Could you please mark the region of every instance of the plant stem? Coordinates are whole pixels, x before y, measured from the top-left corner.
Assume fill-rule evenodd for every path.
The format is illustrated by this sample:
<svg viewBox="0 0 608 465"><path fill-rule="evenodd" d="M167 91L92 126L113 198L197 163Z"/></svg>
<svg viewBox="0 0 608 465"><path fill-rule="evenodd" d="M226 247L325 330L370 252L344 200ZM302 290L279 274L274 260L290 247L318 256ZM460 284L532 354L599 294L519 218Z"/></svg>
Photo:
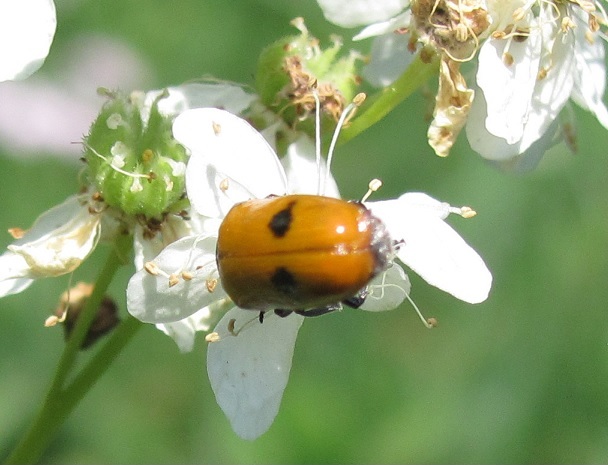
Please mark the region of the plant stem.
<svg viewBox="0 0 608 465"><path fill-rule="evenodd" d="M88 299L67 342L43 404L30 428L26 433L6 460L6 464L19 464L36 463L40 458L56 434L58 429L78 403L101 376L142 325L140 322L131 317L122 321L102 347L74 379L71 384L64 388L66 380L73 368L82 343L94 319L102 299L115 273L123 263L130 250L132 239L122 237L116 244L116 248L110 252L105 264L98 276L93 293Z"/></svg>
<svg viewBox="0 0 608 465"><path fill-rule="evenodd" d="M82 343L86 337L88 331L95 318L107 289L113 278L115 273L124 263L125 257L129 254L132 242L130 237L125 236L118 239L115 243L115 247L109 254L103 267L98 275L93 292L89 297L83 310L79 316L75 326L67 342L63 353L58 365L51 390L61 390L69 374L80 351Z"/></svg>
<svg viewBox="0 0 608 465"><path fill-rule="evenodd" d="M434 56L430 62L423 62L420 58L420 53L412 62L401 76L391 84L369 98L364 103L359 113L348 126L343 129L340 135L339 144L342 144L350 140L381 120L400 103L410 96L413 92L426 82L429 78L437 73L438 69L438 57Z"/></svg>

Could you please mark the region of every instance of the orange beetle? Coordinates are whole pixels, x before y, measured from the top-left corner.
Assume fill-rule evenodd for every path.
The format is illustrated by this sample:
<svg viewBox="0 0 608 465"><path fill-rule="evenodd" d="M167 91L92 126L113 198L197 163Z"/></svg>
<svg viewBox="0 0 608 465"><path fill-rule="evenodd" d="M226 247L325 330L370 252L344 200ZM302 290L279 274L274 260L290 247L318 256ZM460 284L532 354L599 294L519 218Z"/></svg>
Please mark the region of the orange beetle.
<svg viewBox="0 0 608 465"><path fill-rule="evenodd" d="M341 302L354 307L362 305L365 294L364 289L371 279L388 267L393 255L393 244L382 222L362 204L318 195L287 195L247 201L235 205L228 213L219 229L216 258L222 286L236 305L242 308L260 311L260 321L266 311L273 310L282 317L294 312L307 316L316 316L341 308Z"/></svg>

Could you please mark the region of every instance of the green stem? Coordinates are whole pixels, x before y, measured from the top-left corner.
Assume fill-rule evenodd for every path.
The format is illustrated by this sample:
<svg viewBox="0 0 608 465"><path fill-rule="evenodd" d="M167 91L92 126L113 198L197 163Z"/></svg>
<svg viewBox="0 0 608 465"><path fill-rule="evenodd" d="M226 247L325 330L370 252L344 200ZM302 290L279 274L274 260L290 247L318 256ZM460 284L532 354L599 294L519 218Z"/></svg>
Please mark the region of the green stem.
<svg viewBox="0 0 608 465"><path fill-rule="evenodd" d="M92 295L87 299L85 307L79 316L75 326L65 346L64 351L58 365L51 390L61 390L69 374L80 351L81 346L87 334L89 329L95 318L98 310L116 271L124 264L125 258L129 254L132 242L132 238L128 236L124 236L115 242L115 247L109 254L105 264L98 275Z"/></svg>
<svg viewBox="0 0 608 465"><path fill-rule="evenodd" d="M65 381L72 370L82 343L93 320L102 298L117 269L124 263L124 259L129 253L131 241L128 237L117 242L116 247L110 254L98 277L93 293L89 298L65 347L53 379L42 406L30 428L6 460L6 464L15 464L36 463L56 434L58 429L78 403L101 376L141 326L140 322L131 317L122 321L102 347L74 379L72 383L64 389Z"/></svg>
<svg viewBox="0 0 608 465"><path fill-rule="evenodd" d="M72 383L64 390L64 395L76 404L84 396L111 364L139 329L143 327L143 323L130 315L121 322L119 326L114 329L111 336L101 349L80 372L74 379Z"/></svg>
<svg viewBox="0 0 608 465"><path fill-rule="evenodd" d="M381 120L400 103L410 96L413 92L426 82L432 76L437 74L439 62L437 56L433 57L430 63L421 61L419 54L399 78L376 94L367 99L357 115L349 125L343 129L340 135L339 144L342 144L350 140Z"/></svg>

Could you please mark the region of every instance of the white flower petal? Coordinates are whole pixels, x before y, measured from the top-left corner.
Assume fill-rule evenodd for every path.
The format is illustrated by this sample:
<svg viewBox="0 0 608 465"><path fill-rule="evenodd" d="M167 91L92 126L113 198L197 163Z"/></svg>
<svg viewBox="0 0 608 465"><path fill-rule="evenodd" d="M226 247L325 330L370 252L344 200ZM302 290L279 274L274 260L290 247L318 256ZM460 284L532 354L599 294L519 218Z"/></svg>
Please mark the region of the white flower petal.
<svg viewBox="0 0 608 465"><path fill-rule="evenodd" d="M81 205L77 196L71 196L61 204L54 207L42 214L35 222L31 229L27 231L23 237L7 247L14 253L22 256L29 266L27 277L32 278L57 276L68 273L77 268L92 251L97 243L100 226L100 215L90 213L86 205Z"/></svg>
<svg viewBox="0 0 608 465"><path fill-rule="evenodd" d="M293 143L289 145L286 156L281 160L284 167L287 179L288 192L296 194L320 194L331 197L340 198L337 185L333 177L330 172L325 182L323 179L326 174L326 169L327 165L324 158L321 158L320 167L316 165L315 144L307 137L303 135Z"/></svg>
<svg viewBox="0 0 608 465"><path fill-rule="evenodd" d="M426 215L443 219L447 218L450 213L450 205L446 202L442 202L422 192L408 192L400 196L397 200L393 200L373 202L367 202L366 206L373 210L374 214L379 215L390 216L396 213L405 219L405 217L416 217Z"/></svg>
<svg viewBox="0 0 608 465"><path fill-rule="evenodd" d="M194 346L196 332L201 331L208 331L210 327L209 323L211 312L209 307L205 307L194 314L184 319L171 323L157 324L155 327L174 339L178 347L181 352L191 352Z"/></svg>
<svg viewBox="0 0 608 465"><path fill-rule="evenodd" d="M608 128L608 111L603 101L606 83L605 43L598 37L594 43L590 44L585 38L584 33L586 29L586 25L579 23L579 27L575 28L576 39L573 53L575 62L574 83L572 98L578 105L592 112L603 126Z"/></svg>
<svg viewBox="0 0 608 465"><path fill-rule="evenodd" d="M0 256L0 297L20 292L29 286L35 278L59 276L70 272L77 268L92 251L97 243L100 230L100 215L90 213L87 206L81 204L77 196L71 196L63 202L40 215L29 230L20 238L8 247L8 251Z"/></svg>
<svg viewBox="0 0 608 465"><path fill-rule="evenodd" d="M553 30L547 34L552 37L558 35L552 42L551 53L552 60L551 67L543 79L537 79L531 99L529 113L524 123L524 129L520 144L520 152L524 152L545 133L547 129L557 117L571 95L574 84L574 37L571 33L564 37L560 36Z"/></svg>
<svg viewBox="0 0 608 465"><path fill-rule="evenodd" d="M427 212L421 207L411 204L406 194L398 199L380 202L371 202L367 204L373 213L384 222L393 240L403 241L398 250L398 258L430 284L443 290L464 301L471 303L479 303L486 299L491 287L492 277L481 257L448 225L443 221L434 206Z"/></svg>
<svg viewBox="0 0 608 465"><path fill-rule="evenodd" d="M574 34L558 34L559 24L547 15L554 15L552 8L543 8L539 19L542 29L535 27L523 43L511 42L509 50L515 61L509 67L502 62L504 48L509 41L492 39L488 40L481 48L477 81L483 92L483 99L476 99L469 117L467 132L471 146L487 158L497 160L509 158L523 153L536 141L541 138L558 115L570 96L574 85ZM482 128L480 119L484 119L487 131L495 136L504 139L504 144L491 137L487 140L486 131ZM551 62L547 64L540 61L543 51L551 57ZM547 72L543 78L539 78L539 72L543 69ZM485 101L486 109L479 108Z"/></svg>
<svg viewBox="0 0 608 465"><path fill-rule="evenodd" d="M28 287L34 280L30 278L26 278L29 274L30 267L22 256L9 251L0 255L0 297L19 293Z"/></svg>
<svg viewBox="0 0 608 465"><path fill-rule="evenodd" d="M505 138L497 136L488 131L485 123L488 109L484 96L482 92L476 92L474 100L467 120L466 129L467 138L471 148L483 157L489 160L503 162L517 156L522 152L520 143L521 139L517 143L509 144Z"/></svg>
<svg viewBox="0 0 608 465"><path fill-rule="evenodd" d="M365 28L353 37L353 41L357 41L372 37L384 35L395 35L404 36L400 34L392 34L399 29L409 27L411 20L411 9L404 12L385 21L371 24Z"/></svg>
<svg viewBox="0 0 608 465"><path fill-rule="evenodd" d="M12 279L4 280L0 281L0 297L6 296L19 293L26 289L32 284L34 280L25 278L18 278L16 279Z"/></svg>
<svg viewBox="0 0 608 465"><path fill-rule="evenodd" d="M560 125L559 120L555 119L542 136L523 152L519 154L512 152L510 158L506 159L501 159L491 160L496 166L504 170L519 173L529 172L537 167L545 153L551 148L562 141L562 132L558 132ZM504 139L494 138L498 143L495 153L499 153L501 149L501 144L504 144ZM488 135L490 138L495 136ZM486 156L482 154L486 158L491 158Z"/></svg>
<svg viewBox="0 0 608 465"><path fill-rule="evenodd" d="M263 324L259 323L255 312L234 308L225 315L216 327L217 333L225 333L230 320L234 319L237 330L252 320L251 326L247 327L236 336L227 335L208 346L207 367L210 382L218 403L228 418L235 433L244 439L253 440L266 432L274 420L279 408L284 390L288 380L296 337L303 320L301 316L294 314L281 318L273 314L267 314Z"/></svg>
<svg viewBox="0 0 608 465"><path fill-rule="evenodd" d="M144 269L138 271L131 277L127 289L127 308L132 315L144 322L153 323L171 323L187 318L199 310L226 296L219 283L210 293L210 279L217 279L217 270L215 258L216 238L212 236L189 236L181 239L169 245L154 259L154 264L162 271L154 276ZM179 279L176 285L170 285L169 275L174 275ZM192 279L183 279L181 274L185 271L192 274Z"/></svg>
<svg viewBox="0 0 608 465"><path fill-rule="evenodd" d="M151 237L144 226L140 224L136 224L134 228L134 261L136 270L142 269L145 263L155 258L166 246L179 239L203 231L193 231L193 226L198 223L194 219L199 217L194 213L189 221L185 220L178 216L168 216L161 226L161 229Z"/></svg>
<svg viewBox="0 0 608 465"><path fill-rule="evenodd" d="M0 81L26 78L38 69L43 63L49 51L56 28L56 14L53 0L1 0L0 9Z"/></svg>
<svg viewBox="0 0 608 465"><path fill-rule="evenodd" d="M375 38L372 44L370 61L364 68L362 72L365 79L373 85L377 87L386 87L397 79L409 66L415 57L408 48L409 36L400 34L388 34Z"/></svg>
<svg viewBox="0 0 608 465"><path fill-rule="evenodd" d="M148 240L146 236L146 228L140 224L136 224L134 230L134 262L136 270L142 270L145 262L151 260L159 254L162 248L156 237L152 240Z"/></svg>
<svg viewBox="0 0 608 465"><path fill-rule="evenodd" d="M404 10L409 4L410 0L385 0L381 1L375 0L317 0L327 20L343 27L351 27L369 24L387 20Z"/></svg>
<svg viewBox="0 0 608 465"><path fill-rule="evenodd" d="M213 83L199 83L195 82L167 88L169 95L165 98L159 101L158 107L161 112L167 115L177 115L189 109L210 107L221 108L233 113L238 114L245 110L255 101L257 97L244 91L242 86L235 85L221 82ZM153 102L163 90L157 90L146 93L146 104L143 108L149 108Z"/></svg>
<svg viewBox="0 0 608 465"><path fill-rule="evenodd" d="M411 288L411 284L409 278L399 264L393 263L390 268L383 273L373 279L367 286L368 294L362 306L358 308L367 311L384 311L393 309L397 307L406 299L410 292Z"/></svg>
<svg viewBox="0 0 608 465"><path fill-rule="evenodd" d="M271 194L282 195L286 193L286 181L283 169L275 153L259 132L244 120L226 111L212 108L200 108L186 111L177 117L173 126L174 137L192 152L186 171L186 187L192 205L202 216L219 217L225 215L235 203L253 198L264 198Z"/></svg>
<svg viewBox="0 0 608 465"><path fill-rule="evenodd" d="M477 83L482 90L485 98L486 108L486 117L484 123L488 131L498 137L504 138L507 144L513 144L521 140L530 109L531 100L537 80L541 47L541 38L538 29L533 29L525 41L521 42L492 39L487 40L482 46L479 53L479 65L477 75ZM506 44L510 43L509 53L514 57L513 65L507 66L503 60ZM476 98L473 104L473 108L478 103Z"/></svg>

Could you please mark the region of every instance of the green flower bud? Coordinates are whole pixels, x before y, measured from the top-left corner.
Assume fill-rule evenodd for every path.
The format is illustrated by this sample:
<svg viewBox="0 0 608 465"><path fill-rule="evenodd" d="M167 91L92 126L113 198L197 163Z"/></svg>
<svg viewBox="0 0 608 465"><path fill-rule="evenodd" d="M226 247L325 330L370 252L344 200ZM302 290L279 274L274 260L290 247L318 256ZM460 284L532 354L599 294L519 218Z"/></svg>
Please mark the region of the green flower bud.
<svg viewBox="0 0 608 465"><path fill-rule="evenodd" d="M186 154L185 149L173 139L171 129L173 118L159 113L158 103L166 94L159 95L149 108L145 108L142 99L138 99L136 94L128 96L118 93L105 92L109 97L84 140L89 182L93 184L106 203L121 210L128 215L143 215L146 219L161 218L184 194L184 178ZM148 112L147 118L141 115Z"/></svg>
<svg viewBox="0 0 608 465"><path fill-rule="evenodd" d="M256 76L256 89L264 104L282 116L288 124L293 125L315 111L315 101L312 91L316 91L324 114L328 115L336 122L347 104L353 99L360 80L355 72L357 55L353 53L346 57L337 58L342 45L338 40L334 40L333 46L321 51L317 38L310 36L300 17L292 22L301 31L300 35L284 37L263 50L260 56Z"/></svg>

